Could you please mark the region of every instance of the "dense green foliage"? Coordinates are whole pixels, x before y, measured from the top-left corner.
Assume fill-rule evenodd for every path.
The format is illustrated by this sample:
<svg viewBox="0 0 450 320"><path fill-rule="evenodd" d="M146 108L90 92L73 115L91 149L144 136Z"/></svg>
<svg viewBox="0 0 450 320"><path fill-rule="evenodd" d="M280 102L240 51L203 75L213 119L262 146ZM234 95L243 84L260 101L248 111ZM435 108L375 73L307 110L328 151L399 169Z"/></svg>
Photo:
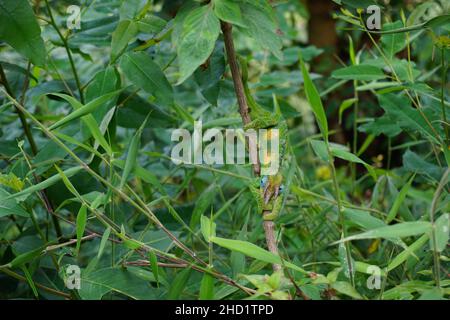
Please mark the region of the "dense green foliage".
<svg viewBox="0 0 450 320"><path fill-rule="evenodd" d="M0 298L77 299L368 299L436 299L449 297L448 256L450 189L448 182L450 158L448 72L450 18L448 1L380 1L382 30L368 30L366 23L372 16L366 9L377 1L335 0L325 15L334 26L327 31L337 40L325 47L315 46L313 23L317 10L311 10L314 2L250 0L175 1L129 0L81 0L79 29L69 1L0 0ZM224 26L231 25L235 51L248 62L248 82L255 100L270 111L276 101L288 126L288 146L282 172L284 187L282 209L274 224L279 254L268 251L261 217L248 186L254 175L251 164L238 165L174 164L171 160L171 129L182 128L193 131L194 121L203 120L203 128L243 128L224 40ZM73 288L73 266L81 268L80 289ZM281 265L281 272L273 272L272 265Z"/></svg>

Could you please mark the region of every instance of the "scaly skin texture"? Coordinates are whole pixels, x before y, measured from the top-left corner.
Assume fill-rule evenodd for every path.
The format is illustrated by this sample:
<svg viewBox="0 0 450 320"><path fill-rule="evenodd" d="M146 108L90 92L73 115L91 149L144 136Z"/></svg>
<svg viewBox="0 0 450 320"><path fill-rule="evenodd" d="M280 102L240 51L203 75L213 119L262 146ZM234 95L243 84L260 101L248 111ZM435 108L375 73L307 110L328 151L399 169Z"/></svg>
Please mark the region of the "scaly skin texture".
<svg viewBox="0 0 450 320"><path fill-rule="evenodd" d="M245 93L249 109L250 116L252 121L243 127L245 130L252 129L256 130L261 129L267 129L270 136L272 129L278 129L280 142L280 150L279 154L280 158L279 169L276 175L258 177L248 186L257 204L258 213L264 214L264 220L275 220L281 209L283 201L283 184L282 186L283 177L281 173L280 174L286 149L287 139L287 125L276 102L275 105L275 111L271 112L266 110L258 104L253 98L250 92L247 82L247 70L245 62L241 61L242 74Z"/></svg>

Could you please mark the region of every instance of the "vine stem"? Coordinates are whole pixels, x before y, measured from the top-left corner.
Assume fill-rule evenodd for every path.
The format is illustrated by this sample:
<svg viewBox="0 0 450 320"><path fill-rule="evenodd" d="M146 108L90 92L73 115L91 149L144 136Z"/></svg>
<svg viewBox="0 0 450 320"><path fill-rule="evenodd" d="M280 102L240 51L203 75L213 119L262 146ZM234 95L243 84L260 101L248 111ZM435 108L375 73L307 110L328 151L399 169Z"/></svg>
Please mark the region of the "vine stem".
<svg viewBox="0 0 450 320"><path fill-rule="evenodd" d="M231 72L235 91L241 117L244 124L245 125L251 122L248 106L241 75L238 64L232 34L232 25L226 22L221 21L221 28L223 33L227 57ZM275 223L272 221L264 221L263 224L267 246L269 251L277 255L279 254L275 233ZM256 162L253 166L253 170L256 176L260 176L260 164L258 158ZM274 271L281 270L281 265L277 264L272 265ZM271 212L264 211L263 215L269 214Z"/></svg>

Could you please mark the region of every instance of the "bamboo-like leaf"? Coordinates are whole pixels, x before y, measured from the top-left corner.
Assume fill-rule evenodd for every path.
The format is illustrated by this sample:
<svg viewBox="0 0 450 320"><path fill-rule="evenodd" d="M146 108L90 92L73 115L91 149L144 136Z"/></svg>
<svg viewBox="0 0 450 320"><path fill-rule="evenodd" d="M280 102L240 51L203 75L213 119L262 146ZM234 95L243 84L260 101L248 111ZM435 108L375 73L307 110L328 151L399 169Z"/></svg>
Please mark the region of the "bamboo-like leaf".
<svg viewBox="0 0 450 320"><path fill-rule="evenodd" d="M200 288L199 300L212 300L214 297L214 277L208 273L204 273L201 283Z"/></svg>
<svg viewBox="0 0 450 320"><path fill-rule="evenodd" d="M78 213L76 221L76 233L77 237L76 250L78 256L81 244L81 240L83 236L85 230L87 219L87 207L84 205L82 205Z"/></svg>
<svg viewBox="0 0 450 320"><path fill-rule="evenodd" d="M397 215L398 211L404 200L415 177L415 173L402 188L399 193L394 202L386 218L386 223L389 224Z"/></svg>
<svg viewBox="0 0 450 320"><path fill-rule="evenodd" d="M312 109L321 132L324 140L328 142L328 125L326 116L324 108L319 94L314 84L311 79L308 70L307 70L300 52L299 60L304 81L304 87L306 96L310 106Z"/></svg>
<svg viewBox="0 0 450 320"><path fill-rule="evenodd" d="M240 252L248 256L267 263L274 264L282 264L280 257L249 242L238 240L227 239L218 237L211 237L210 240L214 243L230 250ZM292 269L303 273L307 273L305 270L289 262L283 261L285 266Z"/></svg>
<svg viewBox="0 0 450 320"><path fill-rule="evenodd" d="M63 177L58 173L43 181L35 185L29 187L17 193L11 194L2 200L16 199L18 201L23 201L32 193L40 191L49 187L60 181ZM76 166L63 171L66 177L71 177L78 173L83 168L80 166Z"/></svg>
<svg viewBox="0 0 450 320"><path fill-rule="evenodd" d="M378 228L370 230L366 232L350 236L340 240L336 243L355 240L364 239L383 238L388 239L407 237L411 236L420 235L431 231L431 223L426 221L417 221L413 222L405 222Z"/></svg>
<svg viewBox="0 0 450 320"><path fill-rule="evenodd" d="M54 130L59 127L70 122L75 120L81 117L91 113L106 102L114 97L120 93L124 89L120 89L110 93L103 95L84 105L82 105L79 101L72 97L64 94L54 93L51 94L64 99L70 103L75 110L71 113L55 123L49 127L49 130Z"/></svg>

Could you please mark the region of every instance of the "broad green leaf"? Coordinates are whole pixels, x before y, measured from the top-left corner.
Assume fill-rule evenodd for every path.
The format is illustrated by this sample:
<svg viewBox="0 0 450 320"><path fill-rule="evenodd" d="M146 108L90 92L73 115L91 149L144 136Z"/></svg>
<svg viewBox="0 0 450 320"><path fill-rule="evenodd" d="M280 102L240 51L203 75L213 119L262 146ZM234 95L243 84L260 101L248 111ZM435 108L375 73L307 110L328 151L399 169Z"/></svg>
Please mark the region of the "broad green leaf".
<svg viewBox="0 0 450 320"><path fill-rule="evenodd" d="M38 66L44 66L46 59L46 52L43 39L41 37L41 31L28 0L2 0L0 3L0 39L10 45L34 64Z"/></svg>
<svg viewBox="0 0 450 320"><path fill-rule="evenodd" d="M433 239L430 239L430 247L435 251L439 252L443 252L446 248L448 244L449 236L450 224L449 217L449 213L444 213L435 221L434 228L436 244L435 246L434 243Z"/></svg>
<svg viewBox="0 0 450 320"><path fill-rule="evenodd" d="M204 273L201 283L200 287L199 300L212 300L214 297L214 277L208 273Z"/></svg>
<svg viewBox="0 0 450 320"><path fill-rule="evenodd" d="M411 104L407 98L403 96L399 96L392 94L387 94L379 96L379 100L380 106L384 109L391 119L393 119L404 129L415 131L419 132L434 142L439 143L435 136L433 130L418 110L412 108Z"/></svg>
<svg viewBox="0 0 450 320"><path fill-rule="evenodd" d="M366 230L369 230L378 228L386 226L386 224L381 220L372 216L366 211L355 209L349 208L345 208L344 213L344 215L347 221L357 224L357 225Z"/></svg>
<svg viewBox="0 0 450 320"><path fill-rule="evenodd" d="M368 133L377 136L381 134L384 134L389 137L394 137L401 133L402 131L395 120L391 119L389 115L385 114L384 115L371 121L359 126L358 129L359 131Z"/></svg>
<svg viewBox="0 0 450 320"><path fill-rule="evenodd" d="M319 94L314 84L311 79L308 71L304 63L301 54L300 57L300 64L303 76L305 93L308 101L312 109L321 132L323 137L325 141L328 141L328 125L326 116L324 108Z"/></svg>
<svg viewBox="0 0 450 320"><path fill-rule="evenodd" d="M49 187L60 181L62 178L61 174L58 173L35 185L33 185L17 193L11 194L2 200L16 199L18 201L23 201L32 193L40 191ZM81 166L76 166L63 171L65 176L69 178L73 176L83 169Z"/></svg>
<svg viewBox="0 0 450 320"><path fill-rule="evenodd" d="M111 51L111 61L114 62L126 48L131 40L136 36L138 31L138 27L134 21L130 20L123 20L119 22L119 23L116 29L112 34Z"/></svg>
<svg viewBox="0 0 450 320"><path fill-rule="evenodd" d="M340 293L344 294L355 299L363 299L363 298L350 283L342 281L337 281L331 285L333 289L334 289Z"/></svg>
<svg viewBox="0 0 450 320"><path fill-rule="evenodd" d="M242 18L241 11L238 3L232 0L214 0L214 12L219 19L241 27L246 27L246 25Z"/></svg>
<svg viewBox="0 0 450 320"><path fill-rule="evenodd" d="M395 54L404 49L406 45L406 35L399 33L397 34L386 34L382 35L381 40L382 48L387 54L388 58L393 58ZM396 29L401 28L403 25L401 21L397 21L393 23L387 23L383 25L383 30L388 31Z"/></svg>
<svg viewBox="0 0 450 320"><path fill-rule="evenodd" d="M177 47L178 56L180 67L180 74L178 84L180 84L186 80L198 67L206 61L213 51L215 44L220 32L220 25L219 20L213 13L211 6L205 5L190 12L184 20L182 32L180 38L180 42Z"/></svg>
<svg viewBox="0 0 450 320"><path fill-rule="evenodd" d="M271 6L265 1L246 1L240 5L242 16L242 20L246 23L246 28L241 29L241 31L257 41L257 42L263 49L267 49L279 59L281 60L283 56L281 51L282 45L282 40L278 32Z"/></svg>
<svg viewBox="0 0 450 320"><path fill-rule="evenodd" d="M157 289L151 286L147 281L143 281L133 273L124 268L105 268L88 273L81 271L81 287L78 292L83 299L88 300L99 300L107 293L113 291L124 295L136 300L148 300L156 298Z"/></svg>
<svg viewBox="0 0 450 320"><path fill-rule="evenodd" d="M85 229L87 221L87 207L84 205L82 205L78 213L76 221L76 233L77 237L76 250L78 256L81 244L81 240L83 236Z"/></svg>
<svg viewBox="0 0 450 320"><path fill-rule="evenodd" d="M351 80L368 81L384 79L386 76L380 68L370 65L358 64L360 65L354 65L335 70L332 74L334 78L346 80Z"/></svg>
<svg viewBox="0 0 450 320"><path fill-rule="evenodd" d="M244 241L238 240L227 239L218 237L211 237L210 241L220 246L228 249L234 251L240 252L248 256L267 263L276 264L282 264L280 257L266 250L259 247L252 243ZM307 272L305 270L289 262L284 261L284 266L303 273Z"/></svg>
<svg viewBox="0 0 450 320"><path fill-rule="evenodd" d="M11 197L11 194L5 190L1 188L0 189L0 217L2 217L10 215L15 215L29 218L29 213L26 211L18 204L13 199L7 200L5 198Z"/></svg>
<svg viewBox="0 0 450 320"><path fill-rule="evenodd" d="M107 68L96 73L93 79L86 88L85 93L85 98L86 102L90 102L103 95L114 92L120 88L120 76L116 68L112 66L108 66ZM104 117L108 112L116 103L120 95L118 95L113 97L108 101L103 104L91 113L95 119L97 123L100 123Z"/></svg>
<svg viewBox="0 0 450 320"><path fill-rule="evenodd" d="M350 236L343 239L337 242L351 241L354 240L380 238L391 239L399 237L406 237L424 234L431 230L431 223L426 221L416 221L414 222L405 222L373 229L366 232Z"/></svg>
<svg viewBox="0 0 450 320"><path fill-rule="evenodd" d="M167 23L165 20L159 17L154 15L150 15L143 18L136 22L139 32L150 34L157 34L162 31L165 27Z"/></svg>
<svg viewBox="0 0 450 320"><path fill-rule="evenodd" d="M120 20L124 20L127 19L131 20L137 17L141 10L144 6L145 2L145 0L122 0L122 4L119 10Z"/></svg>
<svg viewBox="0 0 450 320"><path fill-rule="evenodd" d="M403 155L403 165L405 170L415 173L422 174L431 178L439 182L444 173L445 169L440 167L433 163L428 162L422 157L413 151L407 150Z"/></svg>
<svg viewBox="0 0 450 320"><path fill-rule="evenodd" d="M153 95L160 102L165 105L173 105L173 89L161 69L152 59L147 53L141 52L130 52L121 57L120 62L120 66L127 78L138 87Z"/></svg>

